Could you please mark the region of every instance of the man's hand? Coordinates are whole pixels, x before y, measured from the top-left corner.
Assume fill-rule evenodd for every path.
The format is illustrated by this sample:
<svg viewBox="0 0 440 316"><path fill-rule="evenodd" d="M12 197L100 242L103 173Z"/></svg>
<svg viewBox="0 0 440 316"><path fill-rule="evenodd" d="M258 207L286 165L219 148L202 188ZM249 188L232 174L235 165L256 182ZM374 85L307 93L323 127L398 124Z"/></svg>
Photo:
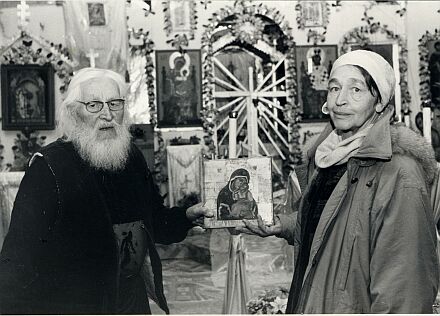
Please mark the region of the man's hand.
<svg viewBox="0 0 440 316"><path fill-rule="evenodd" d="M186 211L186 215L189 220L197 224L200 222L203 223L203 218L206 217L213 217L214 215L213 211L210 210L202 204L204 203L202 202L189 207Z"/></svg>
<svg viewBox="0 0 440 316"><path fill-rule="evenodd" d="M242 233L255 234L262 237L266 237L279 234L281 233L281 223L279 218L277 217L274 218L274 224L270 225L266 225L259 214L257 220L258 225L253 223L250 221L245 219L243 220L244 226L235 227L235 230Z"/></svg>

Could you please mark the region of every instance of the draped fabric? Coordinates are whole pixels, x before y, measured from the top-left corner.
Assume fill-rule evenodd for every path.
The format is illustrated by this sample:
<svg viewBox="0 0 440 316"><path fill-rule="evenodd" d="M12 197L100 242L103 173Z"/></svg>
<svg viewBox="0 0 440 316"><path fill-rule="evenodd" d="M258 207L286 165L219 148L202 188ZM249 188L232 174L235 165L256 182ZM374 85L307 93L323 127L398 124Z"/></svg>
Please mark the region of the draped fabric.
<svg viewBox="0 0 440 316"><path fill-rule="evenodd" d="M246 276L246 261L245 263L246 252L243 237L240 233L239 235L231 235L229 243L229 258L226 282L225 291L222 314L247 314L246 304L250 298L250 290Z"/></svg>
<svg viewBox="0 0 440 316"><path fill-rule="evenodd" d="M95 66L99 68L112 69L125 77L128 48L125 2L126 1L102 0L86 1L86 0L64 1L64 11L66 27L66 44L73 59L78 65L74 68L79 69L90 66L90 59L86 56L92 48L99 56L95 57Z"/></svg>
<svg viewBox="0 0 440 316"><path fill-rule="evenodd" d="M201 190L202 147L201 145L182 145L178 146L167 146L167 158L169 185L169 198L170 206L176 206L179 200L180 200L188 194L195 193L200 196Z"/></svg>
<svg viewBox="0 0 440 316"><path fill-rule="evenodd" d="M13 205L19 186L24 175L24 172L1 172L0 175L0 249L2 248L3 242L6 235L8 231Z"/></svg>

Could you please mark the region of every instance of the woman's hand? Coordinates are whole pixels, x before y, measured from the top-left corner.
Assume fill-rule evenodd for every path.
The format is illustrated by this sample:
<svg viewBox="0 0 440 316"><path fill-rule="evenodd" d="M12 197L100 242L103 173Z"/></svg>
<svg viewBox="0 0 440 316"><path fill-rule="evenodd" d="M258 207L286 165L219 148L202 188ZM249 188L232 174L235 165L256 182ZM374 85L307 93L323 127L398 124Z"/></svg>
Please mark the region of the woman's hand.
<svg viewBox="0 0 440 316"><path fill-rule="evenodd" d="M258 215L257 222L259 224L254 224L249 220L243 219L244 226L239 226L234 229L238 232L250 234L254 234L262 237L266 237L279 234L281 233L281 223L279 218L277 217L274 218L274 224L266 225L263 221L260 215Z"/></svg>

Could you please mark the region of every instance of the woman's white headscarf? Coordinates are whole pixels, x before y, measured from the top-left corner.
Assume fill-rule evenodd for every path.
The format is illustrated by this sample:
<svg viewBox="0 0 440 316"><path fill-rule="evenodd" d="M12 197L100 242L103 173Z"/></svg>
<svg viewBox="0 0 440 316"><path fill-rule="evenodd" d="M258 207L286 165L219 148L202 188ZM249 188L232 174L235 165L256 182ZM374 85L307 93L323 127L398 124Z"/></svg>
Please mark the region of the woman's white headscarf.
<svg viewBox="0 0 440 316"><path fill-rule="evenodd" d="M363 68L368 72L376 84L381 95L381 99L380 107L376 109L379 113L388 105L394 94L396 82L395 72L389 63L381 56L375 52L364 50L355 50L340 56L334 63L331 70L330 77L335 70L340 67L346 65L355 65Z"/></svg>

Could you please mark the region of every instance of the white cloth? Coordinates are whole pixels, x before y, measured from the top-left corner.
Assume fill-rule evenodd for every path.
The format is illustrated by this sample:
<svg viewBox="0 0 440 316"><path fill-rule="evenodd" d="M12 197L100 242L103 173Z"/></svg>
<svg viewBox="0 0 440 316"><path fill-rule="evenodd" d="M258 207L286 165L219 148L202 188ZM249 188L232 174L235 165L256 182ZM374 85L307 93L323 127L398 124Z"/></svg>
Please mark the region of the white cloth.
<svg viewBox="0 0 440 316"><path fill-rule="evenodd" d="M362 144L364 138L368 133L372 125L371 125L359 131L355 134L343 140L341 136L337 134L334 129L329 135L318 147L316 151L315 157L315 161L316 165L320 168L327 168L334 165L339 165L347 162L349 158L353 156L357 153L359 149Z"/></svg>
<svg viewBox="0 0 440 316"><path fill-rule="evenodd" d="M24 175L24 172L1 172L0 175L0 250L8 230L10 222L12 209L19 186Z"/></svg>
<svg viewBox="0 0 440 316"><path fill-rule="evenodd" d="M94 61L97 68L111 69L125 76L128 51L128 44L125 1L105 0L94 1L82 0L76 0L72 1L64 1L64 12L66 27L66 44L73 59L78 65L75 70L90 66L90 59L86 56L92 48L95 53L99 54ZM95 9L99 9L97 13Z"/></svg>
<svg viewBox="0 0 440 316"><path fill-rule="evenodd" d="M167 161L169 189L169 201L171 207L177 205L178 201L188 194L193 193L200 195L201 191L201 181L202 159L202 145L181 145L179 146L167 146Z"/></svg>

